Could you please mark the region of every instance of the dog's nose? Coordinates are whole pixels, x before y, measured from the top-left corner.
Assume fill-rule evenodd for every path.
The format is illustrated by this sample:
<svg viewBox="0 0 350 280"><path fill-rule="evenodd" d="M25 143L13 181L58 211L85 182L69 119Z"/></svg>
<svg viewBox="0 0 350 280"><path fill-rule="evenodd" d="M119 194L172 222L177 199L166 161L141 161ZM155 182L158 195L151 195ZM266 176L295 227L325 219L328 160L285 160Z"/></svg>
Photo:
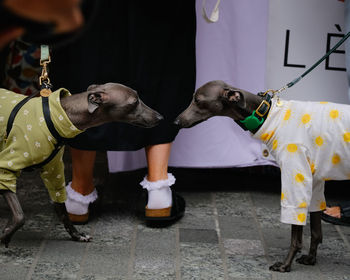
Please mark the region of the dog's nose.
<svg viewBox="0 0 350 280"><path fill-rule="evenodd" d="M158 114L157 117L158 120L160 121L164 119L164 117L162 115Z"/></svg>

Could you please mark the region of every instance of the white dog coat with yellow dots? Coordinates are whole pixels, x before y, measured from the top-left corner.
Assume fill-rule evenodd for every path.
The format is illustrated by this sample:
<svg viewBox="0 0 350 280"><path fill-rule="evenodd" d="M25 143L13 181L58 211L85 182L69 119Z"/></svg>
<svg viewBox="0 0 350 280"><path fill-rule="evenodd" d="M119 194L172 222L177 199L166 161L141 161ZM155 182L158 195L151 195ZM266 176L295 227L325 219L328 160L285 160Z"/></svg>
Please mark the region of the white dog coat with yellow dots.
<svg viewBox="0 0 350 280"><path fill-rule="evenodd" d="M265 143L281 169L281 181L282 185L281 202L281 221L288 224L305 225L308 211L313 212L324 210L326 206L324 195L325 180L344 180L350 178L350 106L325 102L280 101L278 105L274 97L267 119L254 137L261 140Z"/></svg>
<svg viewBox="0 0 350 280"><path fill-rule="evenodd" d="M6 128L9 116L15 105L26 97L4 89L0 89L0 189L6 189L16 192L16 181L22 169L43 162L52 152L56 143L56 139L52 136L48 129L43 114L41 97L33 98L26 103L18 112L12 126L10 133L5 142L6 132ZM42 167L40 175L49 192L50 198L55 202L64 202L66 199L64 169L63 160L62 162L63 149L61 149L51 161ZM72 138L83 131L77 129L71 122L61 106L60 99L62 96L71 95L66 89L60 89L49 95L49 102L52 121L58 133L65 138Z"/></svg>

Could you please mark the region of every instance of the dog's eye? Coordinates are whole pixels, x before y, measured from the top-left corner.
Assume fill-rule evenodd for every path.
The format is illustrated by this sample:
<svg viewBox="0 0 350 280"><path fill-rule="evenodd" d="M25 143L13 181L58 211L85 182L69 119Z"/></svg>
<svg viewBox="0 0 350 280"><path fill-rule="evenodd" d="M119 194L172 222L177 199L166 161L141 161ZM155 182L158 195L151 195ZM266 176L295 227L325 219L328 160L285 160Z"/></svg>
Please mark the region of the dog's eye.
<svg viewBox="0 0 350 280"><path fill-rule="evenodd" d="M132 104L135 105L135 106L139 104L139 100L137 97L133 102Z"/></svg>

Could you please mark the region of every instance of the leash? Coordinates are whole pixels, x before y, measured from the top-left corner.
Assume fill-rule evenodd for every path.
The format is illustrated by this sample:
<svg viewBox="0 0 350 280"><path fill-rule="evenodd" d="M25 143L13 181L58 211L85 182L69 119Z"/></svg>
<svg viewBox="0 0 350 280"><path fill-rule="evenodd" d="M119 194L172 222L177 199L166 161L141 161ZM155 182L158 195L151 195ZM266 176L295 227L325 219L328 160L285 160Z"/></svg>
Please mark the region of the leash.
<svg viewBox="0 0 350 280"><path fill-rule="evenodd" d="M286 85L277 90L271 90L271 89L265 92L265 94L268 92L272 92L274 96L293 86L297 83L308 74L313 70L323 61L331 54L342 44L350 37L350 32L348 32L335 46L331 49L321 58L315 63L307 70L301 75L290 82L286 84Z"/></svg>
<svg viewBox="0 0 350 280"><path fill-rule="evenodd" d="M339 42L322 57L301 75L277 90L270 89L264 92L259 92L258 95L264 98L256 110L254 110L252 114L244 119L239 121L244 125L244 129L250 131L254 133L263 123L265 121L265 117L269 111L271 104L271 99L277 95L277 106L281 105L278 94L293 86L313 70L342 44L350 37L350 32L348 32ZM272 92L272 96L268 93Z"/></svg>

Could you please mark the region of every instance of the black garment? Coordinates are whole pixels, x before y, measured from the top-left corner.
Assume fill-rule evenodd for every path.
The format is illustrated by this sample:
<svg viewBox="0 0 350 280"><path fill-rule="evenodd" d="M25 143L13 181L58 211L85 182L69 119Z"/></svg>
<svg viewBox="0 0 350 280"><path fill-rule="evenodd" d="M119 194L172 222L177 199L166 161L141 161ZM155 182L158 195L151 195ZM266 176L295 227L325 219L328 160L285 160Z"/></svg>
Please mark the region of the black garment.
<svg viewBox="0 0 350 280"><path fill-rule="evenodd" d="M85 91L90 84L99 84L109 82L115 82L124 84L136 90L144 103L161 113L166 119L157 127L150 129L140 128L120 123L111 123L89 129L84 133L75 138L69 145L79 149L96 150L136 150L149 145L172 142L179 131L172 123L176 116L188 106L191 100L195 85L195 39L196 25L195 0L179 0L175 1L163 0L142 1L136 0L98 0L98 12L93 22L84 34L76 41L68 46L54 50L50 67L50 77L55 89L63 86L74 93ZM90 0L84 3L88 5L97 0Z"/></svg>

